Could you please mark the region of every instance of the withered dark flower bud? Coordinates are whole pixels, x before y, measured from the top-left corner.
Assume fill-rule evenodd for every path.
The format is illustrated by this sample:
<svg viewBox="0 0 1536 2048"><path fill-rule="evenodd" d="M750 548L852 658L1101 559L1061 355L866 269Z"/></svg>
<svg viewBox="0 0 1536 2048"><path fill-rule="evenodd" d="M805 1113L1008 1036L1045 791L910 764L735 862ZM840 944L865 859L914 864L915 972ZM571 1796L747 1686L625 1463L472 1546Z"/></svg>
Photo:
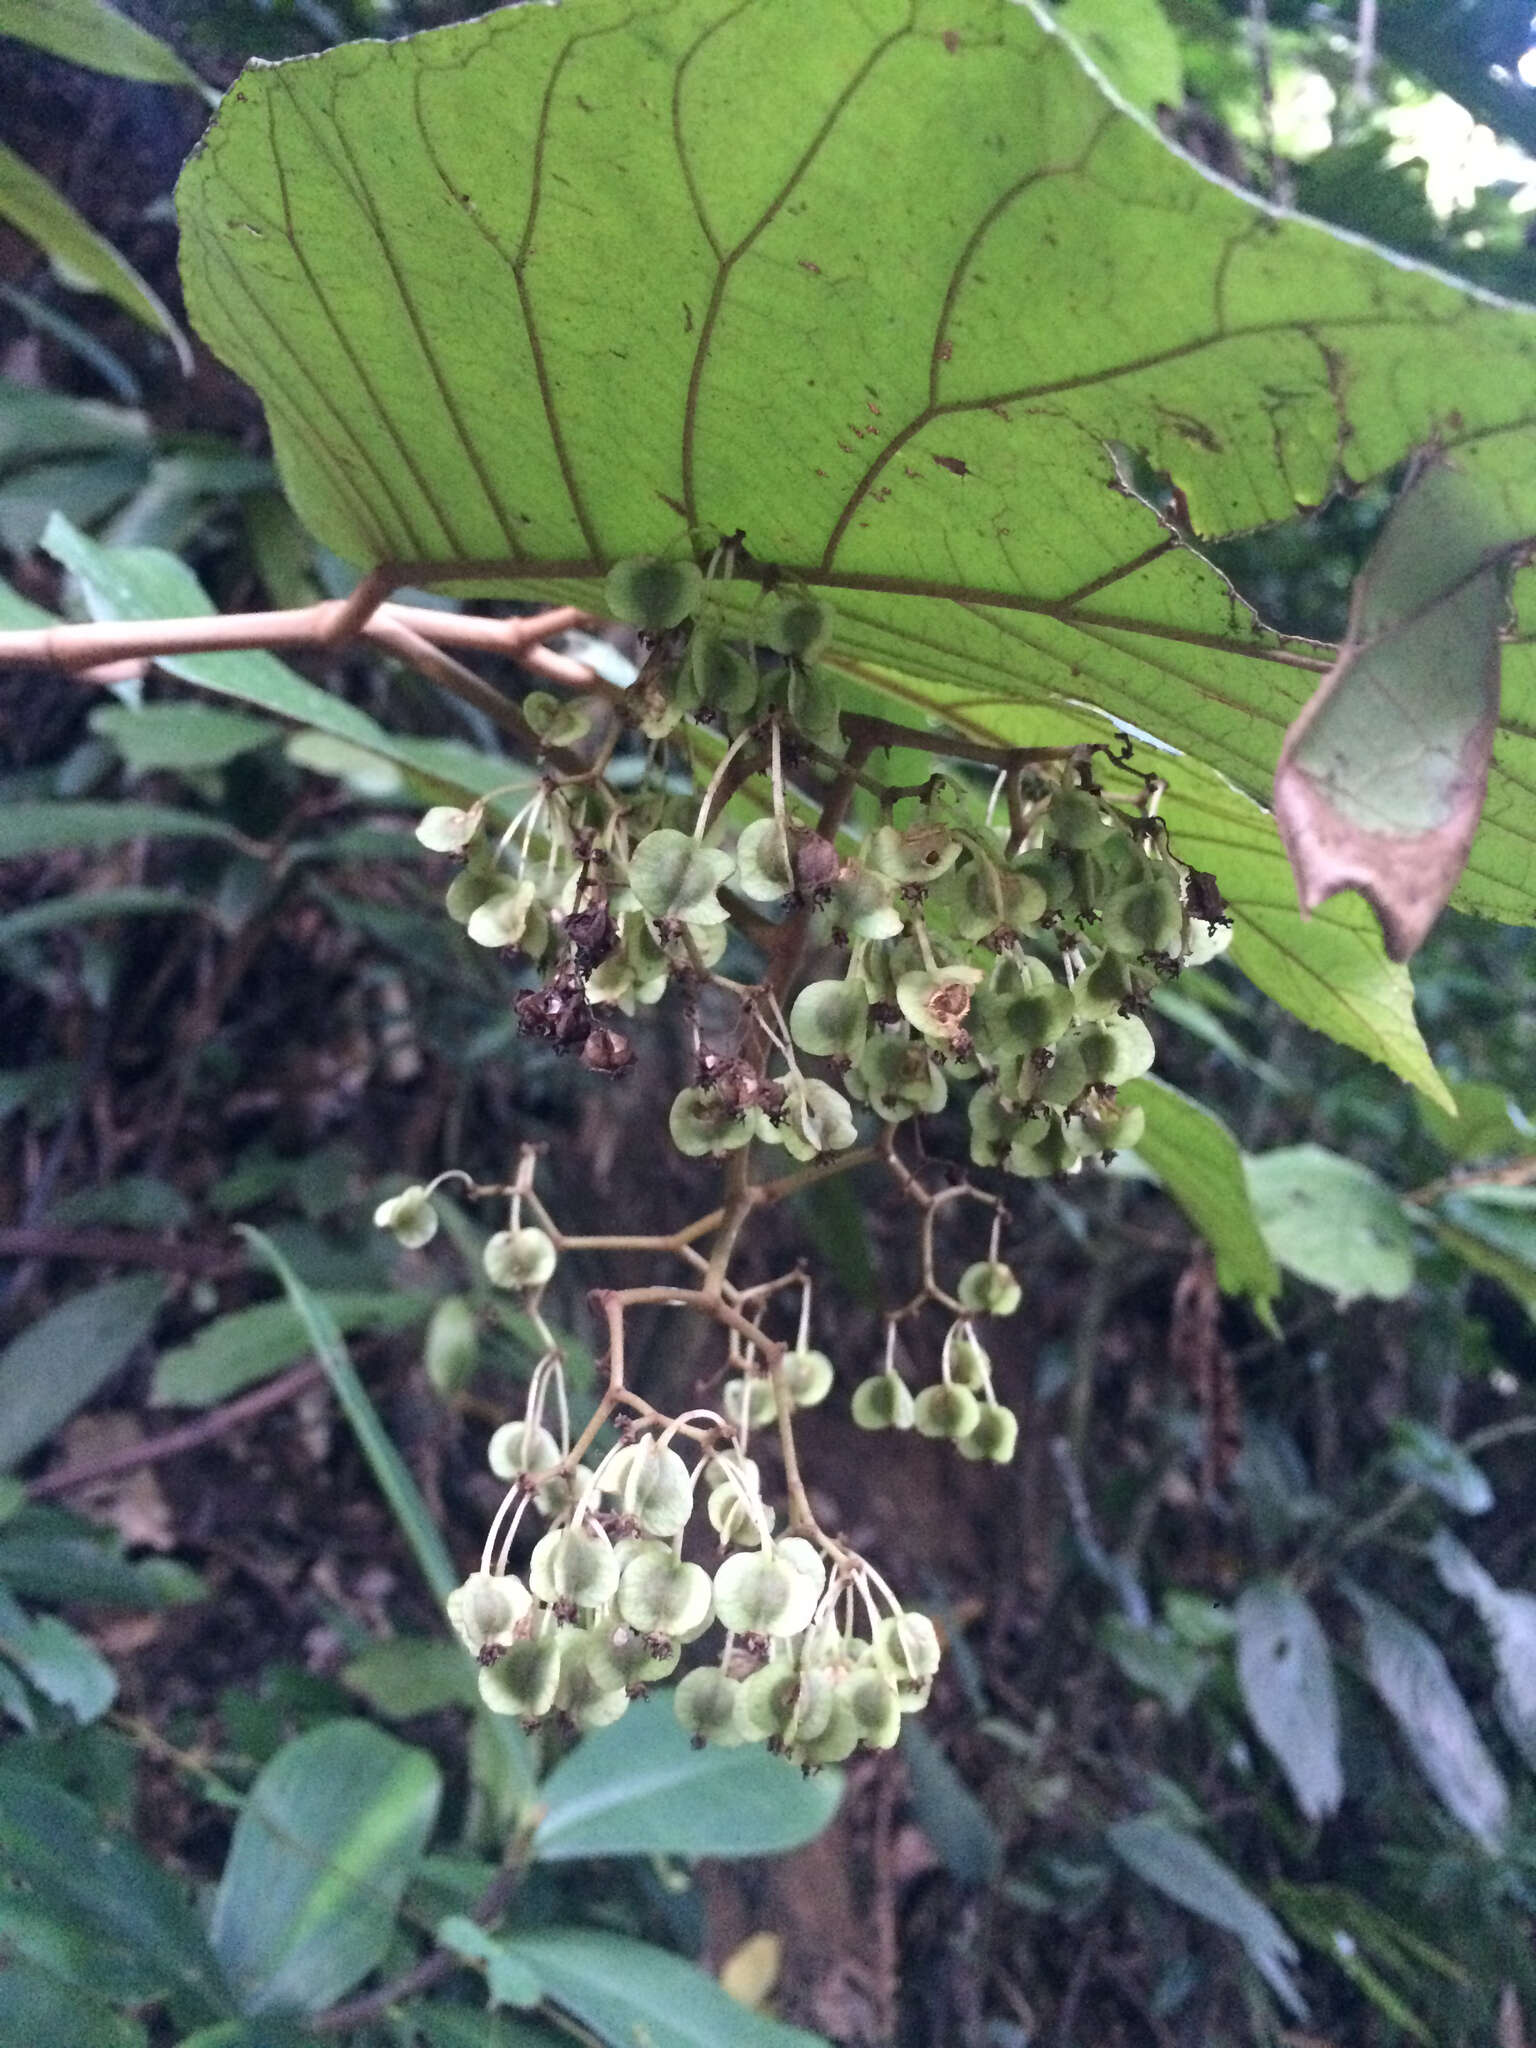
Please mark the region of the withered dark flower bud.
<svg viewBox="0 0 1536 2048"><path fill-rule="evenodd" d="M777 1121L783 1112L787 1095L786 1084L772 1080L761 1080L756 1089L757 1103L769 1117Z"/></svg>
<svg viewBox="0 0 1536 2048"><path fill-rule="evenodd" d="M636 1055L630 1042L623 1034L608 1027L594 1026L584 1043L580 1055L583 1065L590 1071L615 1077L622 1074L635 1064Z"/></svg>
<svg viewBox="0 0 1536 2048"><path fill-rule="evenodd" d="M889 1028L899 1025L903 1020L899 1006L893 1002L878 1001L870 1004L869 1015L869 1023L872 1028Z"/></svg>
<svg viewBox="0 0 1536 2048"><path fill-rule="evenodd" d="M601 964L614 950L618 942L617 927L605 899L598 898L584 908L571 913L564 921L564 931L576 959L583 970L590 970Z"/></svg>
<svg viewBox="0 0 1536 2048"><path fill-rule="evenodd" d="M1227 907L1213 874L1191 868L1187 871L1185 892L1189 915L1208 924L1225 924L1231 922Z"/></svg>
<svg viewBox="0 0 1536 2048"><path fill-rule="evenodd" d="M794 834L792 859L797 890L809 896L831 888L837 882L842 864L833 843L813 830Z"/></svg>
<svg viewBox="0 0 1536 2048"><path fill-rule="evenodd" d="M582 1047L594 1028L593 1014L578 976L563 972L546 986L519 994L514 1000L514 1008L521 1030L528 1035L549 1040L560 1052Z"/></svg>
<svg viewBox="0 0 1536 2048"><path fill-rule="evenodd" d="M744 1059L720 1060L715 1068L711 1083L717 1096L727 1108L736 1113L742 1112L758 1103L762 1085L752 1066Z"/></svg>

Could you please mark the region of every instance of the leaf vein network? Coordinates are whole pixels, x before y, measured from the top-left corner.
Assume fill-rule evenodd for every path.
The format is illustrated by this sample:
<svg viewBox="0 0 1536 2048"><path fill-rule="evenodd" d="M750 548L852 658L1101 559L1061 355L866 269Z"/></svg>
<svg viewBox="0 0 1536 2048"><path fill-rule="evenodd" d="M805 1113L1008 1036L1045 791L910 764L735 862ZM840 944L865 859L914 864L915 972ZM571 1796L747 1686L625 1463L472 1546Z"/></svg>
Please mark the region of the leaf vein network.
<svg viewBox="0 0 1536 2048"><path fill-rule="evenodd" d="M266 103L270 155L279 185L286 237L324 319L421 496L434 515L451 553L464 553L462 541L443 512L410 447L384 405L363 360L339 322L307 256L294 219L288 171L279 144L272 97L268 96ZM280 70L273 73L274 83L280 83L308 127L293 87ZM402 522L409 528L408 517Z"/></svg>
<svg viewBox="0 0 1536 2048"><path fill-rule="evenodd" d="M780 186L735 245L717 256L716 275L694 352L684 409L681 455L681 496L689 526L699 525L696 485L696 441L700 392L717 322L736 266L777 217L793 191L812 166L834 128L891 50L914 34L915 0L909 0L906 25L887 34L873 47L837 95ZM682 73L714 33L756 1L742 0L732 12L706 29L680 60L678 78L674 86L674 137L681 156L687 153L679 99ZM716 246L712 232L706 227L706 237Z"/></svg>

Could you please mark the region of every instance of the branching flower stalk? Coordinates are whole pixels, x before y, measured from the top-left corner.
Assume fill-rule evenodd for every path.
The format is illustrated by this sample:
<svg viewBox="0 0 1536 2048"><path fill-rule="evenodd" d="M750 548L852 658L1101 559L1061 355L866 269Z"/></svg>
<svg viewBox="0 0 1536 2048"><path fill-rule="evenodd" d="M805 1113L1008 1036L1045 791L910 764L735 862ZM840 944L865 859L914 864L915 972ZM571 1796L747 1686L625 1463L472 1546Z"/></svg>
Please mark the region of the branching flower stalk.
<svg viewBox="0 0 1536 2048"><path fill-rule="evenodd" d="M684 1156L721 1162L722 1201L673 1233L564 1234L538 1194L531 1148L506 1186L477 1185L455 1170L385 1200L376 1221L416 1248L434 1235L433 1189L449 1179L508 1213L483 1252L487 1279L519 1293L542 1348L523 1415L494 1431L488 1458L508 1486L475 1570L448 1603L455 1630L479 1659L485 1701L532 1724L554 1713L580 1729L612 1721L718 1623L721 1643L677 1683L677 1714L697 1742L767 1741L808 1768L896 1740L902 1715L925 1703L939 1661L938 1635L813 1508L794 1420L829 1397L838 1373L812 1342L812 1279L801 1268L747 1285L732 1278L753 1214L830 1173L881 1162L917 1219L917 1289L885 1314L885 1360L851 1391L854 1422L952 1442L966 1458L1006 1463L1015 1453L1018 1419L999 1401L980 1320L1014 1313L1022 1294L1001 1253L1005 1200L950 1168L940 1185L897 1148L901 1127L943 1107L953 1083L970 1082L971 1161L1024 1178L1068 1175L1140 1136L1140 1113L1116 1092L1150 1066L1154 1048L1141 1014L1159 978L1220 949L1226 928L1215 886L1177 862L1157 812L1163 784L1103 747L1003 750L957 739L946 751L994 776L990 799L939 773L913 788L882 782L869 765L884 746L931 742L880 719L841 714L827 655L835 626L829 606L807 594L777 593L757 628L777 667L726 639L715 602L718 547L708 565L659 557L617 565L606 597L650 642L635 689L594 737L591 700L529 695L520 716L539 737L546 772L533 796L499 829L487 820L493 799L429 810L417 836L459 863L445 905L470 940L532 967L537 981L513 998L521 1029L612 1078L637 1057L616 1022L680 989L696 1072L669 1111L670 1137ZM573 1441L560 1345L539 1304L560 1256L618 1250L649 1253L684 1270L650 1285L594 1289L588 1298L606 1337L606 1385ZM724 1344L714 1400L667 1416L630 1382L626 1317L645 1306L702 1316ZM989 1254L944 1285L936 1226L962 1200L990 1211ZM935 1378L913 1391L898 1366L898 1347L930 1309L946 1319ZM751 931L763 964L752 981L723 964L730 927ZM782 1473L782 1524L755 1453L771 1428ZM627 730L641 742L637 774L619 789L606 774ZM779 1297L800 1291L793 1342L767 1328ZM520 1571L510 1569L530 1508L545 1527ZM788 1152L794 1171L758 1177L768 1148Z"/></svg>

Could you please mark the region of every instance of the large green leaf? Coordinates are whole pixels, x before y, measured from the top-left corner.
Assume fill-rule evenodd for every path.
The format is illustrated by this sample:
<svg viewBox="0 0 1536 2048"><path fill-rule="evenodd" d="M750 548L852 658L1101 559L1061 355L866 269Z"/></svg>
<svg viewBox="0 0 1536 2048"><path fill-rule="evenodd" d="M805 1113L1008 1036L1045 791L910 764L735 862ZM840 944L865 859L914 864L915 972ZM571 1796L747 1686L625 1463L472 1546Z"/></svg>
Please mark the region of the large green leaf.
<svg viewBox="0 0 1536 2048"><path fill-rule="evenodd" d="M758 1747L694 1749L677 1721L668 1697L658 1695L636 1704L613 1726L590 1733L553 1771L539 1791L545 1812L534 1840L534 1855L545 1862L600 1855L744 1856L781 1852L809 1841L831 1820L841 1793L841 1774L833 1770L806 1779Z"/></svg>
<svg viewBox="0 0 1536 2048"><path fill-rule="evenodd" d="M69 1298L16 1337L0 1356L0 1470L8 1469L44 1440L117 1372L149 1331L164 1291L164 1282L155 1276L140 1275L104 1283Z"/></svg>
<svg viewBox="0 0 1536 2048"><path fill-rule="evenodd" d="M710 1978L674 1954L624 1936L559 1928L547 1933L512 1933L503 1944L508 1953L522 1960L541 1982L548 1997L613 2048L728 2048L827 2048L821 2037L775 2022L735 2002Z"/></svg>
<svg viewBox="0 0 1536 2048"><path fill-rule="evenodd" d="M838 597L838 655L888 692L1020 742L1128 723L1170 745L1168 819L1193 859L1201 830L1239 915L1242 965L1297 1013L1426 1083L1428 1063L1362 903L1303 925L1269 814L1232 826L1236 792L1265 801L1282 737L1329 658L1263 633L1217 574L1133 493L1134 455L1172 479L1198 535L1278 521L1438 436L1485 493L1502 539L1536 530L1531 315L1254 202L1201 170L1086 74L1038 0L875 0L854 10L803 0L571 0L244 74L179 185L187 302L204 336L264 397L286 481L304 518L341 555L467 591L597 601L614 559L741 529L753 556ZM1507 651L1503 726L1486 811L1457 900L1491 915L1527 921L1536 902L1536 670L1524 638ZM741 581L727 601L744 614L756 587Z"/></svg>
<svg viewBox="0 0 1536 2048"><path fill-rule="evenodd" d="M320 1726L288 1743L259 1774L239 1819L213 1907L210 1937L247 2013L314 2011L340 1997L382 1960L393 1933L396 1909L435 1819L442 1785L432 1758L361 1721L337 1721Z"/></svg>

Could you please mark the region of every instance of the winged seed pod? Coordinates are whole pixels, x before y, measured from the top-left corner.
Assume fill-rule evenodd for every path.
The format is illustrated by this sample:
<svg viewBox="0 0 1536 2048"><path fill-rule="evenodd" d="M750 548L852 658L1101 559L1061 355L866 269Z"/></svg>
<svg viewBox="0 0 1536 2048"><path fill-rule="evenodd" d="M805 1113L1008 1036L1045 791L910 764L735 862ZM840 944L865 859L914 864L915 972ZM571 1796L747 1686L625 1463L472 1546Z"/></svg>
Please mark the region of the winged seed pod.
<svg viewBox="0 0 1536 2048"><path fill-rule="evenodd" d="M478 836L483 824L483 805L476 804L464 809L448 806L434 806L426 812L415 829L415 838L430 851L448 853L462 852Z"/></svg>
<svg viewBox="0 0 1536 2048"><path fill-rule="evenodd" d="M530 1721L542 1718L552 1708L559 1682L561 1653L557 1635L551 1634L515 1641L495 1662L480 1669L479 1689L483 1702L493 1712L516 1715Z"/></svg>
<svg viewBox="0 0 1536 2048"><path fill-rule="evenodd" d="M836 623L835 612L828 603L806 596L789 596L778 601L769 614L761 633L762 643L779 653L806 663L816 660L831 643Z"/></svg>
<svg viewBox="0 0 1536 2048"><path fill-rule="evenodd" d="M942 1383L924 1388L915 1399L915 1425L919 1434L930 1438L956 1440L969 1436L979 1420L980 1408L975 1396L967 1386L951 1383Z"/></svg>
<svg viewBox="0 0 1536 2048"><path fill-rule="evenodd" d="M376 1227L389 1230L401 1245L409 1249L419 1249L432 1240L438 1229L439 1219L424 1186L413 1185L380 1203L374 1211L373 1220Z"/></svg>
<svg viewBox="0 0 1536 2048"><path fill-rule="evenodd" d="M463 1644L477 1656L489 1646L501 1648L510 1647L518 1627L533 1606L528 1589L515 1577L476 1571L447 1597L446 1610L450 1624Z"/></svg>
<svg viewBox="0 0 1536 2048"><path fill-rule="evenodd" d="M1022 1302L1022 1289L1010 1267L1002 1262L993 1260L974 1263L962 1274L956 1293L963 1307L972 1312L1006 1317L1015 1313Z"/></svg>
<svg viewBox="0 0 1536 2048"><path fill-rule="evenodd" d="M957 1448L963 1457L973 1461L985 1461L1003 1464L1011 1462L1016 1452L1019 1428L1017 1416L1010 1410L991 1401L981 1406L976 1424L969 1434L957 1440Z"/></svg>
<svg viewBox="0 0 1536 2048"><path fill-rule="evenodd" d="M915 1402L910 1390L894 1372L879 1372L863 1380L855 1390L851 1402L852 1419L858 1427L868 1430L891 1428L905 1430L913 1427L915 1420Z"/></svg>
<svg viewBox="0 0 1536 2048"><path fill-rule="evenodd" d="M604 586L604 600L610 615L654 634L679 626L695 608L703 588L702 574L692 561L674 561L658 557L638 557L617 562L609 571Z"/></svg>
<svg viewBox="0 0 1536 2048"><path fill-rule="evenodd" d="M546 1232L534 1225L495 1233L487 1241L482 1256L483 1269L493 1285L506 1289L526 1289L544 1286L552 1276L557 1262L556 1246Z"/></svg>
<svg viewBox="0 0 1536 2048"><path fill-rule="evenodd" d="M781 1362L781 1372L784 1386L795 1408L805 1408L819 1405L831 1390L835 1376L832 1360L818 1350L797 1350L785 1352Z"/></svg>
<svg viewBox="0 0 1536 2048"><path fill-rule="evenodd" d="M799 1634L810 1622L824 1582L824 1567L816 1580L779 1555L770 1540L756 1552L736 1552L716 1569L714 1580L715 1607L722 1623L735 1632L787 1637Z"/></svg>

